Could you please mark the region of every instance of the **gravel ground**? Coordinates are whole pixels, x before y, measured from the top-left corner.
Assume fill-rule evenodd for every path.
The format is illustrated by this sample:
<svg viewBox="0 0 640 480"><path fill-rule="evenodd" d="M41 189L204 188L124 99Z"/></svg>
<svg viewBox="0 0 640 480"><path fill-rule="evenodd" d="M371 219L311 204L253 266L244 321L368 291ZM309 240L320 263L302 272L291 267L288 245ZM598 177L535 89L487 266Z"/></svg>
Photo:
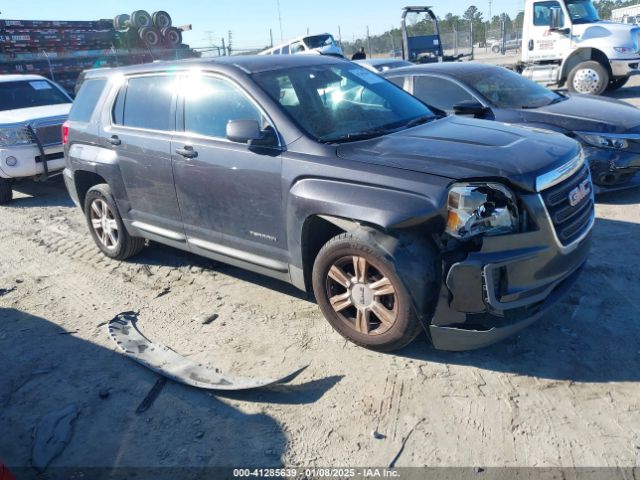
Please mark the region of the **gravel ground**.
<svg viewBox="0 0 640 480"><path fill-rule="evenodd" d="M75 403L80 409L69 444L51 466L278 466L387 465L396 455L409 431L416 426L397 462L397 466L640 466L640 270L640 189L600 197L592 258L575 288L551 313L517 337L480 351L464 353L435 352L423 337L397 355L384 355L357 348L332 331L314 304L285 284L155 244L128 263L103 258L91 241L81 213L71 203L60 181L21 186L14 204L0 208L0 261L0 456L9 466L27 466L31 463L32 431L44 415ZM139 327L146 336L198 362L241 375L267 377L281 375L309 362L311 366L291 384L260 391L218 395L169 382L148 411L136 415L135 410L157 380L158 375L120 355L104 327L115 314L128 310L140 310ZM631 86L616 93L621 98L638 97L640 87ZM213 323L202 322L217 313Z"/></svg>

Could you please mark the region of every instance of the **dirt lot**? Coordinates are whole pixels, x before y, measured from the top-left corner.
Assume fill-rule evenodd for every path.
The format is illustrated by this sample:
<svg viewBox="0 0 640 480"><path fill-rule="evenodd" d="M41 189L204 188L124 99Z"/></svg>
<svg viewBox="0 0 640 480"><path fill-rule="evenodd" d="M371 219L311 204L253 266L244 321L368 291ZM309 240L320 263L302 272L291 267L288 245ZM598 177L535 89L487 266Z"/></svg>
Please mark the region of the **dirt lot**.
<svg viewBox="0 0 640 480"><path fill-rule="evenodd" d="M403 439L416 427L396 465L401 466L640 466L640 241L640 191L628 191L599 199L594 248L589 265L572 293L545 318L517 337L475 353L441 353L430 348L424 336L398 355L377 354L348 344L326 324L316 307L288 285L154 244L130 262L112 262L98 253L89 236L81 213L72 206L60 181L41 186L25 185L12 205L0 208L0 376L0 457L10 466L30 465L33 429L42 417L71 403L81 408L69 444L51 466L277 466L388 465L400 449ZM116 351L104 325L117 313L128 310L140 310L140 328L148 338L166 345L196 361L249 376L277 376L309 362L311 366L290 385L255 392L217 395L169 382L149 410L139 415L134 412L159 377ZM640 88L624 88L618 95L638 97ZM212 314L219 315L211 324L202 324Z"/></svg>

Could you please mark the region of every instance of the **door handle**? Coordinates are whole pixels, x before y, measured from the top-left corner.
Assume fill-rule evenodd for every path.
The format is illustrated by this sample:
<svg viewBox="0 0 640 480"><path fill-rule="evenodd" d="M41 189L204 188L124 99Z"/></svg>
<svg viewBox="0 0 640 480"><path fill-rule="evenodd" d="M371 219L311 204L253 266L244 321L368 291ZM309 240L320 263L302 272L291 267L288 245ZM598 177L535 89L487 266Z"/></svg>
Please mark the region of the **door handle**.
<svg viewBox="0 0 640 480"><path fill-rule="evenodd" d="M114 135L106 140L112 145L117 146L121 145L122 142L121 141L117 135Z"/></svg>
<svg viewBox="0 0 640 480"><path fill-rule="evenodd" d="M181 149L177 149L176 152L177 154L182 156L185 158L189 159L193 159L198 157L198 152L194 150L195 149L191 146L185 146L185 147Z"/></svg>
<svg viewBox="0 0 640 480"><path fill-rule="evenodd" d="M532 38L530 41L529 39L528 47L529 51L532 51L534 48L534 42Z"/></svg>

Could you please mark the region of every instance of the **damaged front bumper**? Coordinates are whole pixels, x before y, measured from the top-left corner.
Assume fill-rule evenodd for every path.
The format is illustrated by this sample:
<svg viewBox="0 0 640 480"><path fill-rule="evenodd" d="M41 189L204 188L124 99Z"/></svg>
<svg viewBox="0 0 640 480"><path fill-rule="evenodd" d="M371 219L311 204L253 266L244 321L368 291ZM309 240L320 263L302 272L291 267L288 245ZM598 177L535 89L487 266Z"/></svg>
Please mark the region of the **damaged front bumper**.
<svg viewBox="0 0 640 480"><path fill-rule="evenodd" d="M618 150L587 147L583 147L586 159L591 169L595 192L597 194L640 186L640 148L636 151L635 144L631 150Z"/></svg>
<svg viewBox="0 0 640 480"><path fill-rule="evenodd" d="M443 350L458 351L482 348L514 334L537 320L565 295L577 279L587 260L591 243L591 234L594 218L592 214L580 235L567 246L561 243L541 195L529 195L523 200L533 218L542 219L537 230L517 234L484 238L481 250L467 253L464 259L458 259L445 266L444 281L429 331L434 348Z"/></svg>

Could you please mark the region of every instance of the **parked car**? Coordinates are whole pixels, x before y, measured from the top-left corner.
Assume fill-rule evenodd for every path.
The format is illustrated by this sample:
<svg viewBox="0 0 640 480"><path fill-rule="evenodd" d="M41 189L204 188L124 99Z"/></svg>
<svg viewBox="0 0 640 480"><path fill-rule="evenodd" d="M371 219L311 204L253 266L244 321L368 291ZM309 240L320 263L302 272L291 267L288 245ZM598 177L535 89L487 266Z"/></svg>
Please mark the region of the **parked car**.
<svg viewBox="0 0 640 480"><path fill-rule="evenodd" d="M67 117L72 100L62 88L44 77L33 75L1 75L0 80L0 204L7 204L13 199L12 183L16 181L25 179L42 180L61 172L64 167L64 158L61 134L61 126Z"/></svg>
<svg viewBox="0 0 640 480"><path fill-rule="evenodd" d="M317 35L309 35L297 38L285 43L268 49L258 54L263 55L278 55L301 54L320 54L341 57L345 57L341 47L331 34L325 33Z"/></svg>
<svg viewBox="0 0 640 480"><path fill-rule="evenodd" d="M66 166L64 178L73 201L83 209L90 232L99 249L110 258L125 259L141 251L146 238L276 278L313 293L325 317L345 338L368 348L389 351L405 346L425 327L436 348L458 350L485 346L517 331L543 315L572 286L588 257L594 214L590 177L577 142L565 136L480 120L442 116L380 76L346 60L324 56L252 56L181 62L168 62L87 73L64 129ZM370 90L376 104L345 100L345 94L359 88Z"/></svg>
<svg viewBox="0 0 640 480"><path fill-rule="evenodd" d="M580 141L591 169L597 193L640 185L640 110L626 103L608 98L583 95L568 95L550 90L502 67L469 62L463 63L416 66L388 72L385 76L428 104L449 112L502 122L530 126L558 132Z"/></svg>
<svg viewBox="0 0 640 480"><path fill-rule="evenodd" d="M504 45L505 51L513 50L517 50L521 48L522 43L522 39L512 39L510 40L505 40ZM496 40L491 45L491 51L497 54L501 52L503 47L503 43L502 40Z"/></svg>
<svg viewBox="0 0 640 480"><path fill-rule="evenodd" d="M400 60L392 58L374 58L376 59L358 60L354 62L376 73L384 72L390 70L403 67L415 65L412 63L404 60Z"/></svg>

